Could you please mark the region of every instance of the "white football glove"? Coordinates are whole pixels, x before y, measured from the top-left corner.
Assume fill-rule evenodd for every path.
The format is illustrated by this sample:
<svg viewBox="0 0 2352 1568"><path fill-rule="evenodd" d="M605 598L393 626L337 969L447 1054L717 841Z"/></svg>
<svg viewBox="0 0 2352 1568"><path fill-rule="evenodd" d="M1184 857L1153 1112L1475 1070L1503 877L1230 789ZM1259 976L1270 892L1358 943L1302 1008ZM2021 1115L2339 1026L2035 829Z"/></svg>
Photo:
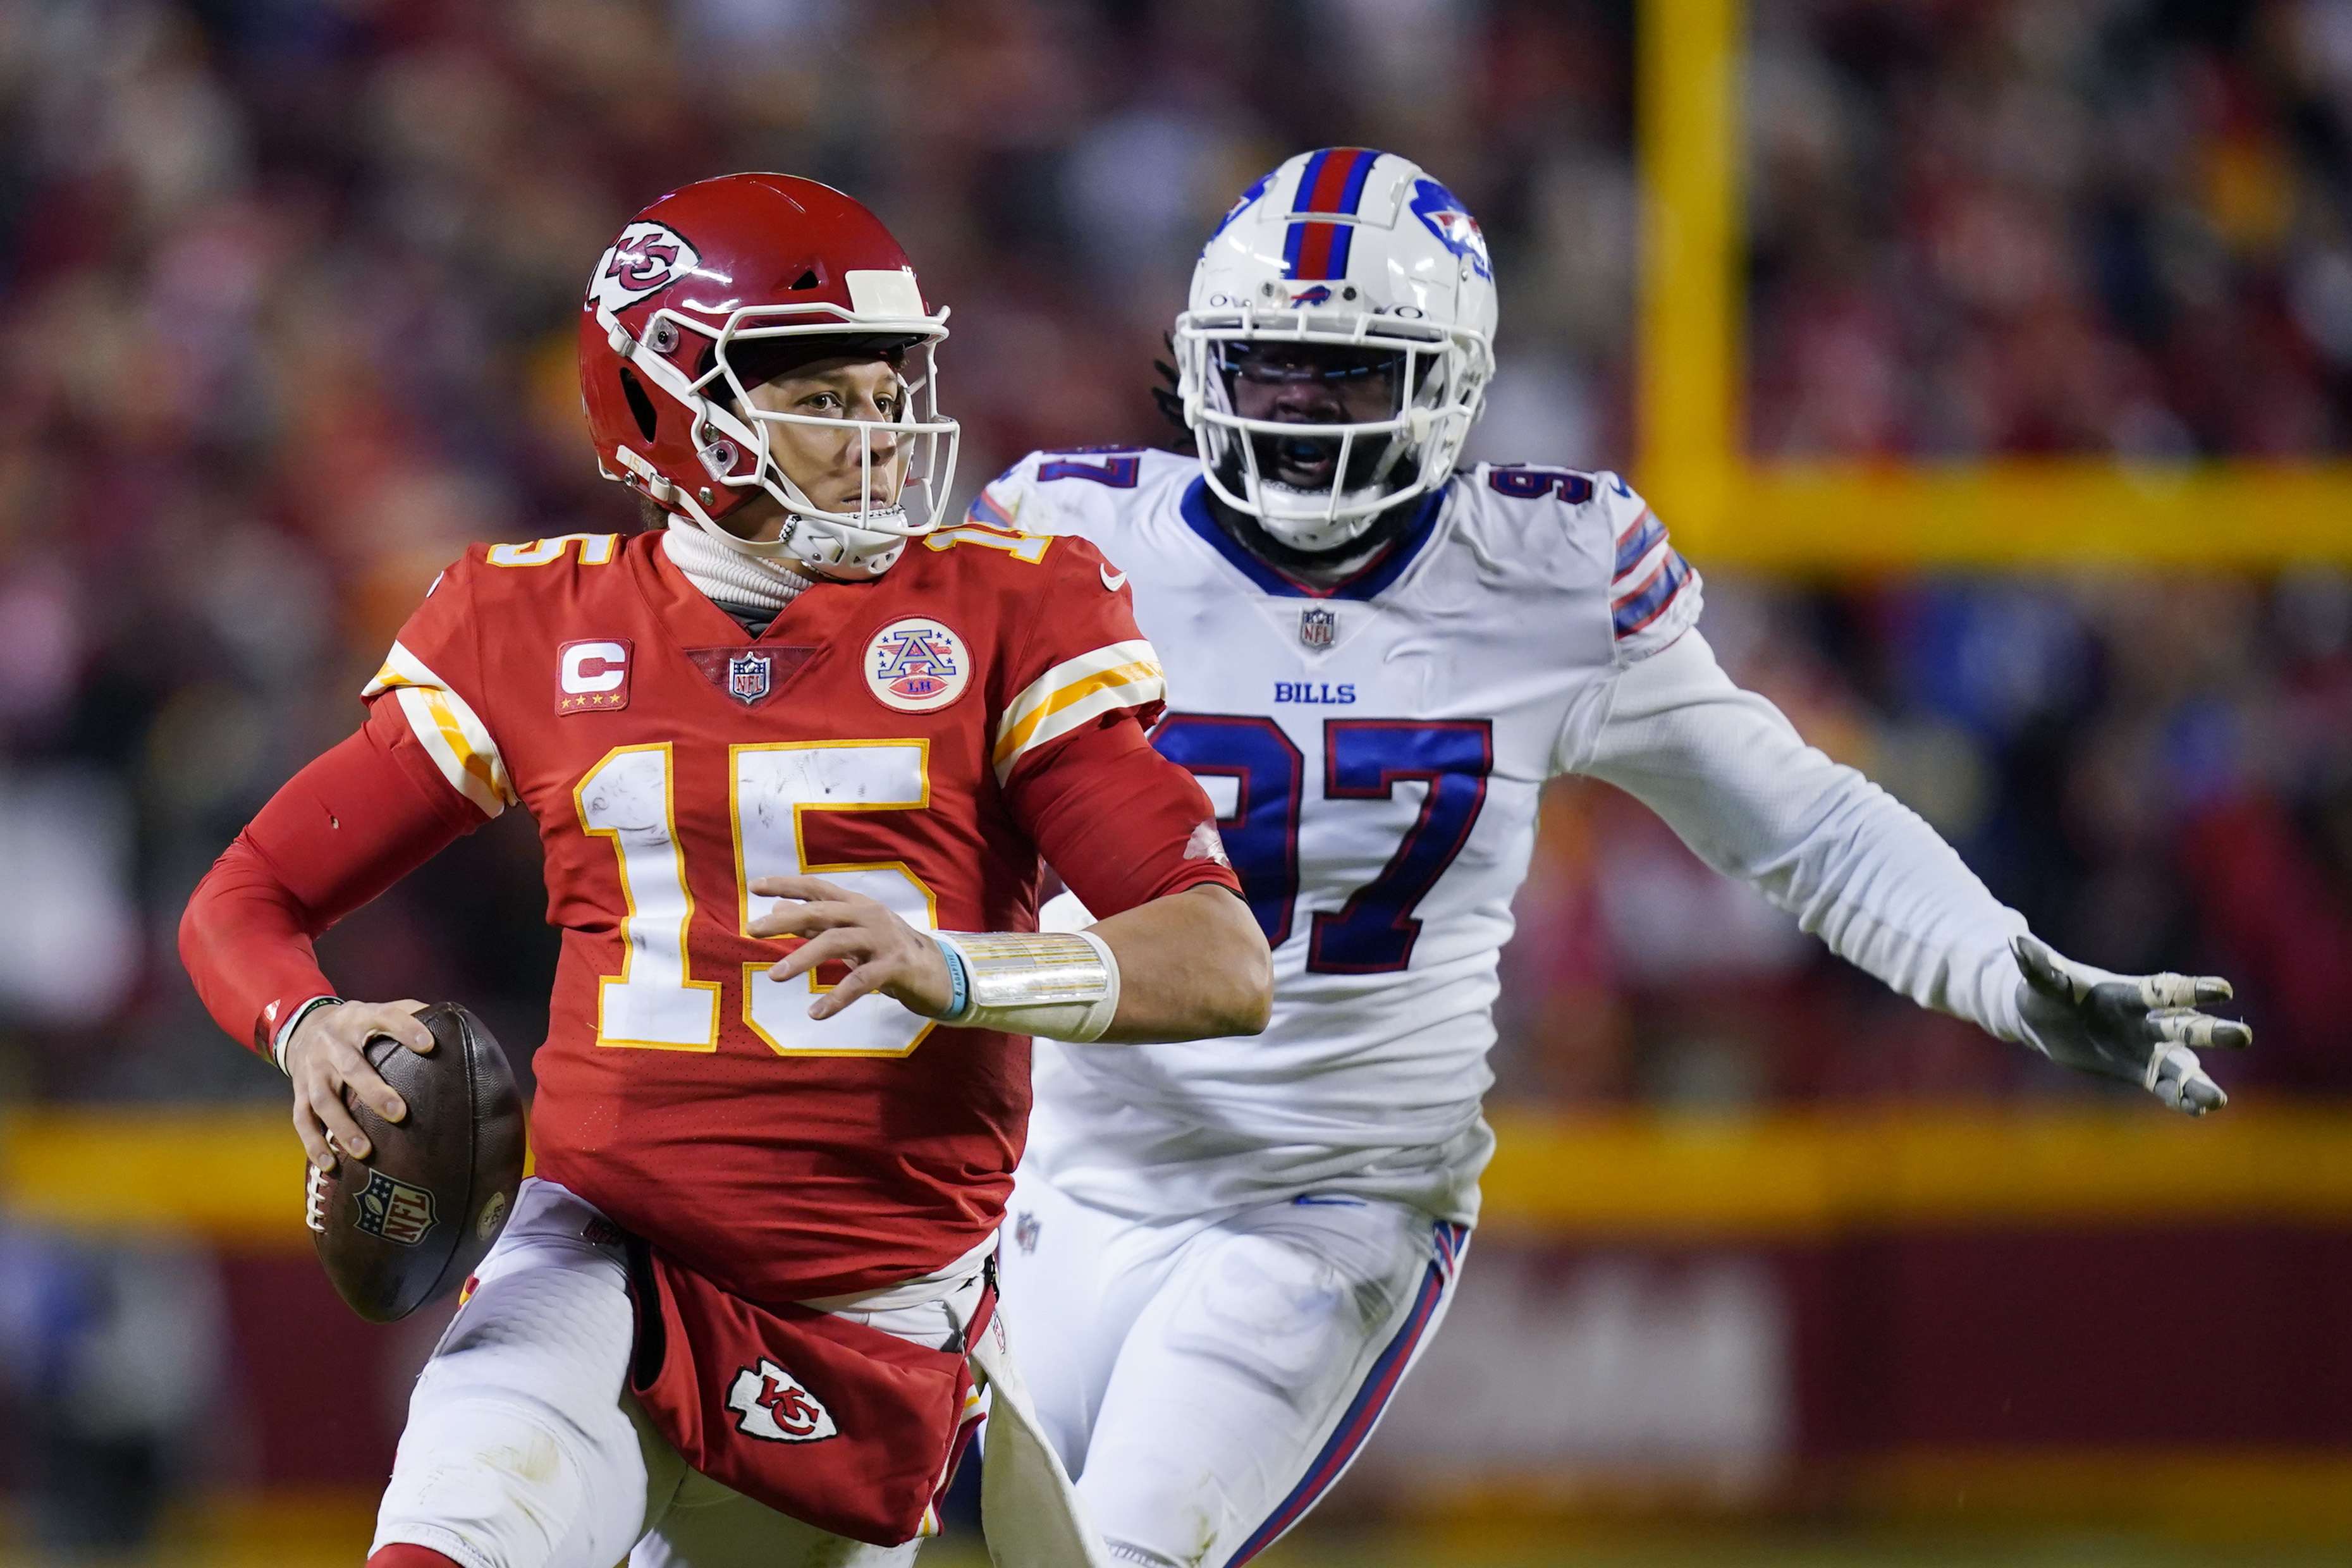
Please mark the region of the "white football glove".
<svg viewBox="0 0 2352 1568"><path fill-rule="evenodd" d="M2202 1069L2193 1047L2244 1048L2252 1040L2251 1029L2242 1022L2219 1018L2194 1010L2200 1005L2228 1001L2234 993L2221 977L2159 973L2137 976L2121 975L2066 959L2031 936L2019 936L2011 949L2023 974L2018 998L2029 1044L2063 1066L2139 1084L2172 1109L2195 1117L2227 1105L2227 1095Z"/></svg>

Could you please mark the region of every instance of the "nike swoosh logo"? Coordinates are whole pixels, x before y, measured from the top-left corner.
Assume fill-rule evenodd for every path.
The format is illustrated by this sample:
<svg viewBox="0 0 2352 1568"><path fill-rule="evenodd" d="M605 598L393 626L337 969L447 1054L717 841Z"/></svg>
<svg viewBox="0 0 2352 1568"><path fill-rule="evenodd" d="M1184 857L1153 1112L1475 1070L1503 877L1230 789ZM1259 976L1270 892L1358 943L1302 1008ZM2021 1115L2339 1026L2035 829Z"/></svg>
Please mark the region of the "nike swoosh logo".
<svg viewBox="0 0 2352 1568"><path fill-rule="evenodd" d="M1101 563L1098 568L1104 584L1108 590L1115 593L1125 586L1129 581L1128 574L1123 572L1114 573L1108 563Z"/></svg>

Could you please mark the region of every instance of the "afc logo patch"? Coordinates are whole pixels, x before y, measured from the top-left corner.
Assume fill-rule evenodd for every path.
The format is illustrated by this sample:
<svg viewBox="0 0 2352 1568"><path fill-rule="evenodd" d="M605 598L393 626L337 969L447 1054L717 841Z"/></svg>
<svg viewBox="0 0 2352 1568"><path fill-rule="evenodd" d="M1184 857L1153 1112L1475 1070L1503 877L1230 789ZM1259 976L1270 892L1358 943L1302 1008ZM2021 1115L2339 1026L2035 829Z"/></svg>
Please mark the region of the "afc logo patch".
<svg viewBox="0 0 2352 1568"><path fill-rule="evenodd" d="M419 1245L436 1223L436 1215L433 1195L428 1190L397 1180L381 1171L370 1169L367 1184L354 1194L358 1213L357 1225L362 1231L408 1247Z"/></svg>
<svg viewBox="0 0 2352 1568"><path fill-rule="evenodd" d="M556 711L559 715L590 711L612 711L627 708L629 700L629 670L632 645L629 639L583 639L560 644L558 650L558 686Z"/></svg>
<svg viewBox="0 0 2352 1568"><path fill-rule="evenodd" d="M928 617L911 617L895 621L876 633L866 647L864 667L870 691L880 703L901 712L929 712L944 708L961 697L970 681L971 660L962 640L942 622Z"/></svg>
<svg viewBox="0 0 2352 1568"><path fill-rule="evenodd" d="M1336 611L1321 606L1311 606L1300 610L1299 637L1303 645L1311 649L1325 649L1333 646L1338 637L1338 618Z"/></svg>
<svg viewBox="0 0 2352 1568"><path fill-rule="evenodd" d="M736 1413L736 1429L749 1436L771 1442L814 1442L837 1435L839 1429L832 1415L807 1387L772 1361L762 1356L755 1367L740 1367L733 1378L726 1398L727 1408Z"/></svg>

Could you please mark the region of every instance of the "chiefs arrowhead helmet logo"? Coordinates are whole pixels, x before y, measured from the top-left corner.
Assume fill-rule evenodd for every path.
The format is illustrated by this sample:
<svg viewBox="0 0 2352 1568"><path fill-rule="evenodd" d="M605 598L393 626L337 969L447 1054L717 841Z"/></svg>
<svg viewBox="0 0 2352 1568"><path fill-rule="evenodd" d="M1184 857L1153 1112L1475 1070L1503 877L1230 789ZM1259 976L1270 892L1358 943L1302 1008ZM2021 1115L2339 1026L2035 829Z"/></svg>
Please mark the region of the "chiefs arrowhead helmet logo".
<svg viewBox="0 0 2352 1568"><path fill-rule="evenodd" d="M699 254L681 235L663 225L641 220L629 225L601 259L592 278L587 300L590 310L600 304L615 312L664 288L699 266Z"/></svg>

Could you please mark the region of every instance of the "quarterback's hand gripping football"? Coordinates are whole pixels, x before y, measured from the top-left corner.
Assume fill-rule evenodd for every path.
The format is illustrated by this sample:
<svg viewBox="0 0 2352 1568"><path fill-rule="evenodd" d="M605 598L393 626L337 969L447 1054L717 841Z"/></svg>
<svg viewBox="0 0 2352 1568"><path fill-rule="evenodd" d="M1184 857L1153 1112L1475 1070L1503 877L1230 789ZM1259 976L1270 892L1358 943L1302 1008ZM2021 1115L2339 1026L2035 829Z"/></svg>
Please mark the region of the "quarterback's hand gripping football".
<svg viewBox="0 0 2352 1568"><path fill-rule="evenodd" d="M420 1055L430 1055L436 1047L432 1032L414 1016L426 1005L412 999L383 1004L349 1001L316 1007L300 1020L284 1052L285 1068L294 1085L293 1123L310 1161L321 1173L332 1173L341 1153L364 1160L373 1151L346 1103L346 1091L393 1124L406 1116L406 1106L364 1057L365 1046L377 1037L389 1037Z"/></svg>
<svg viewBox="0 0 2352 1568"><path fill-rule="evenodd" d="M949 1011L955 985L940 945L882 903L816 877L792 876L758 879L750 883L751 894L784 900L751 921L747 931L754 937L801 936L808 939L768 972L777 980L788 980L835 961L848 963L850 972L839 984L819 994L808 1011L811 1019L829 1019L868 993L880 991L921 1016L938 1017Z"/></svg>
<svg viewBox="0 0 2352 1568"><path fill-rule="evenodd" d="M2227 1095L2203 1070L2194 1047L2242 1048L2252 1043L2252 1031L2245 1024L2197 1011L2200 1005L2227 1001L2234 993L2227 981L2216 976L2189 976L2168 973L2138 976L2120 975L2066 959L2031 936L2019 936L2011 946L2022 974L2018 997L2029 1043L2063 1066L2140 1084L2171 1108L2195 1117L2227 1105Z"/></svg>

